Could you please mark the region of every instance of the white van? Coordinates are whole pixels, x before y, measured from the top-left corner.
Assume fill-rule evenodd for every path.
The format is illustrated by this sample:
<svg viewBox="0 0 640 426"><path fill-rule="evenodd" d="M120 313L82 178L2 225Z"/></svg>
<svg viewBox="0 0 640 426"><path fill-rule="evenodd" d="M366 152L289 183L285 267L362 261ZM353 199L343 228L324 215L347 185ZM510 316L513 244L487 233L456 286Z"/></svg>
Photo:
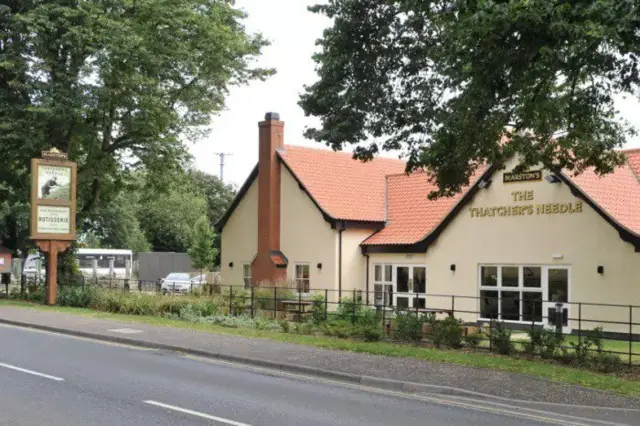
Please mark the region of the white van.
<svg viewBox="0 0 640 426"><path fill-rule="evenodd" d="M29 254L24 263L23 270L22 272L26 279L31 280L37 279L39 278L44 279L46 276L46 271L44 265L44 257L40 254Z"/></svg>

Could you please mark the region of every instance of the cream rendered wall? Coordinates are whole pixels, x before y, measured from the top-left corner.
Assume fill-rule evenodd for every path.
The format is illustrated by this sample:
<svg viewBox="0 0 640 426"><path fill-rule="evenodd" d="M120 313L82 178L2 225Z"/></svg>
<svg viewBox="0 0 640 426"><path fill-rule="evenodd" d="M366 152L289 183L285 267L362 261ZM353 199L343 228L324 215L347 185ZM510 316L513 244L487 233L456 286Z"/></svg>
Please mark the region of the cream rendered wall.
<svg viewBox="0 0 640 426"><path fill-rule="evenodd" d="M427 251L427 289L430 294L453 294L459 296L479 296L478 269L481 263L515 264L570 265L569 301L618 304L627 304L626 308L582 306L582 319L629 321L629 304L640 305L640 253L635 253L633 246L621 240L616 230L584 202L580 213L551 214L495 217L471 217L471 208L549 203L577 203L581 201L572 195L568 186L562 183L552 184L544 181L502 184L502 171L494 174L492 186L478 192L473 201L462 210ZM456 309L479 311L479 304L475 299L456 298ZM512 191L533 191L533 201L514 202ZM629 325L602 325L608 330L629 333ZM592 328L600 324L583 321L582 328ZM570 318L578 318L577 305L573 305ZM464 315L466 320L476 320L476 314ZM604 275L597 274L598 265L604 266ZM441 303L432 299L427 302L429 307ZM633 313L636 320L640 317L640 309L635 309ZM450 272L450 264L456 264L456 272ZM577 321L572 321L571 328L578 329ZM562 255L562 259L554 259L553 254ZM506 169L511 170L515 164L514 160ZM640 327L636 327L633 332L640 333Z"/></svg>
<svg viewBox="0 0 640 426"><path fill-rule="evenodd" d="M238 205L222 230L221 241L221 276L223 285L244 285L243 278L243 264L247 263L251 264L257 252L257 233L258 223L257 219L258 209L258 182L256 178ZM230 262L234 263L233 269L228 266Z"/></svg>
<svg viewBox="0 0 640 426"><path fill-rule="evenodd" d="M343 231L342 240L342 281L343 297L352 297L353 290L366 291L366 258L362 253L360 245L363 241L375 232L371 229L347 229Z"/></svg>
<svg viewBox="0 0 640 426"><path fill-rule="evenodd" d="M281 250L289 260L287 276L291 280L295 279L295 263L308 263L310 267L310 285L312 289L337 289L337 231L332 229L329 223L325 221L320 211L306 193L300 189L296 180L287 169L283 167L281 181ZM318 263L322 263L322 269L317 268Z"/></svg>

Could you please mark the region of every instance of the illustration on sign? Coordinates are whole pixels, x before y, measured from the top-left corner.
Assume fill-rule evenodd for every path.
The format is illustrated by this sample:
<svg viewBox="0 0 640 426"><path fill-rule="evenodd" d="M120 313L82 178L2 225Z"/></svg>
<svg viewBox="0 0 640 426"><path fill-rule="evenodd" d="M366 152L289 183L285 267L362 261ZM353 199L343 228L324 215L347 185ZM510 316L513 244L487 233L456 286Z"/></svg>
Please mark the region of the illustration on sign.
<svg viewBox="0 0 640 426"><path fill-rule="evenodd" d="M37 232L44 234L66 234L70 232L70 208L66 207L48 206L38 206L37 211Z"/></svg>
<svg viewBox="0 0 640 426"><path fill-rule="evenodd" d="M71 169L68 167L45 165L40 165L38 168L38 199L70 200L71 178Z"/></svg>

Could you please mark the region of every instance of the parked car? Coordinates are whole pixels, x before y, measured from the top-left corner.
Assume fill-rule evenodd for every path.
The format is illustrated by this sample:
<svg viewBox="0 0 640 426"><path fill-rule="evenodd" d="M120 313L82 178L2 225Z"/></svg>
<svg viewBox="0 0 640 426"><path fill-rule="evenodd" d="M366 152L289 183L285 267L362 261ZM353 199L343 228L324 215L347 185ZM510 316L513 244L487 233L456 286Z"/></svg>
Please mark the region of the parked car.
<svg viewBox="0 0 640 426"><path fill-rule="evenodd" d="M189 292L189 291L205 284L206 282L206 275L197 275L193 277L188 273L174 273L176 272L168 274L162 281L161 288L163 294L172 293L177 293L177 294Z"/></svg>

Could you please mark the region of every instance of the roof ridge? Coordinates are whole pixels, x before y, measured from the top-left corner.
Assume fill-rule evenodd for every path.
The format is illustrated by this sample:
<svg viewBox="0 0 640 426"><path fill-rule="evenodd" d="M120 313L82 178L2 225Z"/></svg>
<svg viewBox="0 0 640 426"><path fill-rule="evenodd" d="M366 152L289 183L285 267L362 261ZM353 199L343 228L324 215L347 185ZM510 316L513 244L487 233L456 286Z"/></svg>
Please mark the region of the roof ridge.
<svg viewBox="0 0 640 426"><path fill-rule="evenodd" d="M312 147L301 145L290 144L286 144L283 146L285 154L288 147L296 149L310 150L312 151L329 153L346 156L353 157L353 152L338 150L328 149L317 147ZM387 157L377 155L370 161L381 160L390 161L402 163L406 164L405 160L399 158Z"/></svg>

